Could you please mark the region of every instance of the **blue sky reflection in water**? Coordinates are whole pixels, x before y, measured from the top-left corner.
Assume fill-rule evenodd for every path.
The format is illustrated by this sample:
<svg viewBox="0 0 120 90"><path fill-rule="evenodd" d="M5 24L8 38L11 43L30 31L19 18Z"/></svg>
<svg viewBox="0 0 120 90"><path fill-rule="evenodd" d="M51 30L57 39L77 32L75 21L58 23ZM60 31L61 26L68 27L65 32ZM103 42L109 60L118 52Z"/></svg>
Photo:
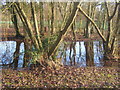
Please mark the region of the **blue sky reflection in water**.
<svg viewBox="0 0 120 90"><path fill-rule="evenodd" d="M0 44L0 64L8 64L13 62L13 56L16 49L16 41L1 41ZM24 51L24 44L23 41L20 45L20 49L19 53L20 55L19 56L18 67L22 67L23 63Z"/></svg>
<svg viewBox="0 0 120 90"><path fill-rule="evenodd" d="M75 66L80 67L86 67L87 66L86 59L86 55L85 42L83 41L79 41L81 42L76 42L75 47L76 51L75 52L76 52L75 59ZM98 66L96 67L101 66L103 65L103 62L101 61L103 57L103 46L102 42L98 41L93 41L93 48L94 56L93 57L94 61L94 65L92 66ZM71 55L70 52L70 44L68 47L68 44L66 50L62 50L59 52L62 53L60 52L63 51L61 58L62 56L62 63L65 65L71 65L71 59L73 62L74 57L74 53L73 48L71 50ZM93 51L89 52L89 53L93 53L91 52ZM65 47L64 44L63 47Z"/></svg>
<svg viewBox="0 0 120 90"><path fill-rule="evenodd" d="M95 41L93 42L94 44L94 48L93 46L94 50L94 62L96 66L103 66L101 64L103 63L100 61L103 57L104 52L102 51L104 51L103 48L103 44L99 41Z"/></svg>
<svg viewBox="0 0 120 90"><path fill-rule="evenodd" d="M73 56L74 54L73 45L70 52L70 43L66 44L62 43L59 49L60 51L58 53L58 58L61 57L62 57L62 63L65 65L71 65L70 62L70 56L72 61L74 58L76 63L75 66L80 67L85 67L87 66L86 61L86 55L85 42L83 41L79 41L81 42L76 42L75 45L76 52L75 59ZM13 55L16 49L16 41L1 41L0 44L0 60L1 60L0 64L8 64L12 62L13 60ZM103 56L103 46L102 42L98 41L93 41L93 45L94 59L94 66L102 66L101 59ZM24 44L23 41L20 45L19 58L18 63L18 67L22 67L23 63L24 55ZM71 51L71 55L70 53ZM90 51L89 53L91 53Z"/></svg>
<svg viewBox="0 0 120 90"><path fill-rule="evenodd" d="M8 64L12 62L14 51L15 53L16 43L15 41L1 41L0 44L0 57L1 63L6 64Z"/></svg>

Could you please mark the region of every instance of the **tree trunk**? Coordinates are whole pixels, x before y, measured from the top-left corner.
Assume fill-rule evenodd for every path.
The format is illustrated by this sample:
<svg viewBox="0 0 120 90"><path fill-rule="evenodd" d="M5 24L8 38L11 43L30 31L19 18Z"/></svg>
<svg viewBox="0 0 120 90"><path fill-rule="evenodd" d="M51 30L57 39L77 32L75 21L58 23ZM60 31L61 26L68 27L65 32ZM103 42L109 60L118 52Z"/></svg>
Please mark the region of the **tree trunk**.
<svg viewBox="0 0 120 90"><path fill-rule="evenodd" d="M118 36L120 29L119 30L120 26L120 17L119 19L120 15L120 5L119 3L118 9L118 13L116 23L116 28L113 34L113 37L111 45L111 50L114 55L115 51L117 52L119 49L116 48L119 46L115 46L119 43ZM116 44L114 43L117 42ZM116 41L116 39L117 39L117 40Z"/></svg>
<svg viewBox="0 0 120 90"><path fill-rule="evenodd" d="M86 18L89 19L92 24L92 23L97 31L97 32L102 39L103 40L103 44L104 44L104 50L105 50L105 54L104 55L105 57L109 56L109 54L111 54L113 58L114 55L111 54L111 45L110 45L110 39L111 39L111 20L115 14L117 7L116 5L113 14L111 16L109 15L109 10L108 10L107 4L106 7L107 7L107 14L108 14L108 35L107 35L107 39L102 34L101 32L97 25L95 24L95 22L82 10L81 6L78 6L78 7L80 11ZM116 4L117 5L117 4Z"/></svg>
<svg viewBox="0 0 120 90"><path fill-rule="evenodd" d="M16 37L24 37L20 34L18 24L17 16L15 12L15 8L14 5L11 5L11 10L10 11L12 15L12 17L11 18L15 28L16 33Z"/></svg>
<svg viewBox="0 0 120 90"><path fill-rule="evenodd" d="M29 63L32 58L30 51L31 51L32 47L31 43L26 37L24 40L24 54L23 67L27 67Z"/></svg>
<svg viewBox="0 0 120 90"><path fill-rule="evenodd" d="M75 29L74 28L75 24L75 20L71 26L71 28L73 36L73 41L76 41Z"/></svg>
<svg viewBox="0 0 120 90"><path fill-rule="evenodd" d="M51 10L52 14L51 19L51 36L54 32L54 2L51 2Z"/></svg>
<svg viewBox="0 0 120 90"><path fill-rule="evenodd" d="M90 22L87 18L86 24L85 37L88 38L90 37L90 30L89 26ZM88 15L90 18L91 14L91 3L89 1L88 8Z"/></svg>
<svg viewBox="0 0 120 90"><path fill-rule="evenodd" d="M110 40L112 39L112 33L114 33L110 30L112 30L112 20L116 12L118 4L117 6L117 2L115 5L115 8L112 15L110 17L110 12L108 8L107 2L105 2L105 4L107 12L108 22L107 20L108 24L108 32L105 46L105 59L107 55L108 56L110 54L112 54L111 48L111 44Z"/></svg>
<svg viewBox="0 0 120 90"><path fill-rule="evenodd" d="M13 59L14 65L14 69L17 69L18 65L19 55L20 47L21 41L17 41L19 42L16 42L16 49L14 53L14 61Z"/></svg>
<svg viewBox="0 0 120 90"><path fill-rule="evenodd" d="M75 66L76 62L76 46L75 48L76 42L72 42L73 44L73 63Z"/></svg>
<svg viewBox="0 0 120 90"><path fill-rule="evenodd" d="M69 17L63 30L59 32L59 35L57 39L53 45L50 49L48 53L48 57L50 57L57 48L61 41L62 41L63 37L66 33L68 29L72 24L75 18L78 11L77 7L79 4L80 3L76 2L74 3L74 7L70 16Z"/></svg>
<svg viewBox="0 0 120 90"><path fill-rule="evenodd" d="M44 15L43 10L44 12L43 6L43 2L40 2L40 33L43 37L44 33L43 35L44 31Z"/></svg>
<svg viewBox="0 0 120 90"><path fill-rule="evenodd" d="M104 42L106 42L106 40L104 36L102 34L100 30L96 24L92 19L92 18L89 17L82 9L80 5L78 7L80 12L92 23L97 31L97 32L103 41Z"/></svg>
<svg viewBox="0 0 120 90"><path fill-rule="evenodd" d="M94 66L94 55L93 46L93 42L85 42L85 46L86 54L86 65L89 66Z"/></svg>
<svg viewBox="0 0 120 90"><path fill-rule="evenodd" d="M38 42L40 48L42 48L42 43L40 37L40 33L39 32L37 20L36 16L35 9L33 2L29 3L31 4L31 10L33 18L34 27L36 34L36 38Z"/></svg>
<svg viewBox="0 0 120 90"><path fill-rule="evenodd" d="M39 44L38 43L33 32L33 29L28 18L25 13L21 8L19 4L19 3L14 4L16 5L16 8L19 14L19 16L21 16L23 20L21 21L24 21L23 25L25 25L26 29L26 33L27 31L28 35L30 38L32 42L32 43L37 50L40 50Z"/></svg>

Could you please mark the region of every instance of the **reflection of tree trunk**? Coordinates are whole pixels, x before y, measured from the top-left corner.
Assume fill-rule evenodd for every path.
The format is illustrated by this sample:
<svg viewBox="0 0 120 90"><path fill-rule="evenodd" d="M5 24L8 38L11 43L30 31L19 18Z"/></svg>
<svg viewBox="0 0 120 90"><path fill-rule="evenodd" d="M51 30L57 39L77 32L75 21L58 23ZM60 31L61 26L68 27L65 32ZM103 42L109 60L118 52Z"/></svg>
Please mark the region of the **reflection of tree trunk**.
<svg viewBox="0 0 120 90"><path fill-rule="evenodd" d="M75 66L76 62L75 64L76 60L75 59L76 55L76 46L75 48L76 42L73 42L73 61Z"/></svg>
<svg viewBox="0 0 120 90"><path fill-rule="evenodd" d="M93 46L93 42L85 42L86 55L86 65L89 66L94 66L94 57Z"/></svg>
<svg viewBox="0 0 120 90"><path fill-rule="evenodd" d="M67 48L66 46L65 50L64 61L66 66L67 57L66 59L67 55L66 54Z"/></svg>
<svg viewBox="0 0 120 90"><path fill-rule="evenodd" d="M57 48L61 41L62 41L63 37L66 33L68 30L68 29L72 24L76 16L78 10L77 7L79 4L79 2L75 2L74 5L73 11L72 12L68 19L64 28L62 31L60 31L59 35L53 46L51 47L48 53L48 57L50 57Z"/></svg>
<svg viewBox="0 0 120 90"><path fill-rule="evenodd" d="M75 64L76 60L75 61L76 57L75 59L76 56L76 46L75 48L76 42L71 42L70 47L70 51L69 55L70 63L71 65L75 65L76 63ZM72 51L73 49L73 54L71 58Z"/></svg>
<svg viewBox="0 0 120 90"><path fill-rule="evenodd" d="M71 66L72 64L72 60L71 56L72 50L73 45L71 41L70 47L70 51L69 56Z"/></svg>
<svg viewBox="0 0 120 90"><path fill-rule="evenodd" d="M13 59L14 65L14 69L17 69L18 65L19 56L20 46L21 42L19 41L17 41L16 44L16 49L14 53L14 61Z"/></svg>
<svg viewBox="0 0 120 90"><path fill-rule="evenodd" d="M81 42L79 42L79 58L81 57ZM79 60L79 59L78 59L78 60Z"/></svg>
<svg viewBox="0 0 120 90"><path fill-rule="evenodd" d="M67 57L66 53L67 49L65 42L64 45L62 53L60 58L62 58L63 55L64 63L62 64L66 65L66 58L67 60L66 55Z"/></svg>
<svg viewBox="0 0 120 90"><path fill-rule="evenodd" d="M24 54L23 67L27 67L29 60L33 57L30 56L29 52L32 46L29 42L28 44L27 38L24 43ZM29 46L28 47L28 45L29 45Z"/></svg>

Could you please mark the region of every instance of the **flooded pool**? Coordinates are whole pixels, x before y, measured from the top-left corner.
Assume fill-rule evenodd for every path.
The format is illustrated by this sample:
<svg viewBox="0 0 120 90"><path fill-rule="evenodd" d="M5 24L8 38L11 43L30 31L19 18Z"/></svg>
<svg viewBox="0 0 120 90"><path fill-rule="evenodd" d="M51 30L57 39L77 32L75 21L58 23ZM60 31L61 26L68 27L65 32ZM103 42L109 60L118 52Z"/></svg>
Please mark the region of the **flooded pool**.
<svg viewBox="0 0 120 90"><path fill-rule="evenodd" d="M16 49L17 42L15 41L1 41L0 44L0 52L1 50L0 55L0 64L9 64L13 62ZM19 52L18 57L19 55L18 63L18 67L22 67L24 55L24 44L25 43L21 42L19 48ZM18 48L17 47L17 49L18 49Z"/></svg>
<svg viewBox="0 0 120 90"><path fill-rule="evenodd" d="M76 41L78 42L66 42L61 44L58 50L57 57L57 58L61 58L62 59L61 63L64 65L66 65L80 67L92 66L101 67L104 65L103 60L104 51L103 49L103 45L101 41L93 41L89 42L79 41L80 42ZM24 47L24 42L8 41L1 41L0 44L0 64L9 64L13 62L13 61L19 64L16 66L20 68L23 67L24 57L25 48ZM14 59L17 57L18 61ZM4 66L2 67L7 67L5 66Z"/></svg>
<svg viewBox="0 0 120 90"><path fill-rule="evenodd" d="M62 45L62 47L59 52L60 53L58 57L61 58L62 58L62 63L65 65L71 65L69 66L73 65L72 66L74 65L78 67L94 66L103 66L103 62L101 61L103 57L104 52L103 51L103 46L102 42L98 41L88 42L81 41L79 42L72 42L67 45L65 44Z"/></svg>

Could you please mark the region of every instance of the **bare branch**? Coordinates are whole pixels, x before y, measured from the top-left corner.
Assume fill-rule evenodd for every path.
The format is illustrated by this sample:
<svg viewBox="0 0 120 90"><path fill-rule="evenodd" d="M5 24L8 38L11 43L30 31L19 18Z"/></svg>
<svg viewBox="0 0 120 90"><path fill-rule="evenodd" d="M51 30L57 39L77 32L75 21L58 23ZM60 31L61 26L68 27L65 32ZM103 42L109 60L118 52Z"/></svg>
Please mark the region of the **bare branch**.
<svg viewBox="0 0 120 90"><path fill-rule="evenodd" d="M112 15L108 17L110 18L107 19L111 20L114 16L117 10L117 6L118 6L117 2L116 2L114 11Z"/></svg>
<svg viewBox="0 0 120 90"><path fill-rule="evenodd" d="M78 10L77 6L81 3L77 2L75 2L74 5L74 7L71 14L68 19L65 26L61 32L60 32L58 37L56 41L50 49L48 53L48 57L50 57L56 49L60 43L62 41L63 37L67 31L68 29L72 24L75 19L75 18L77 14Z"/></svg>
<svg viewBox="0 0 120 90"><path fill-rule="evenodd" d="M2 11L2 13L6 12L6 10L7 10L12 7L10 6L16 3L14 3L13 1L13 3L9 3Z"/></svg>
<svg viewBox="0 0 120 90"><path fill-rule="evenodd" d="M104 43L105 41L106 43L106 40L104 36L102 34L100 30L96 24L92 19L92 18L89 17L82 9L80 5L78 7L80 12L92 23L97 31L97 32L102 39Z"/></svg>

